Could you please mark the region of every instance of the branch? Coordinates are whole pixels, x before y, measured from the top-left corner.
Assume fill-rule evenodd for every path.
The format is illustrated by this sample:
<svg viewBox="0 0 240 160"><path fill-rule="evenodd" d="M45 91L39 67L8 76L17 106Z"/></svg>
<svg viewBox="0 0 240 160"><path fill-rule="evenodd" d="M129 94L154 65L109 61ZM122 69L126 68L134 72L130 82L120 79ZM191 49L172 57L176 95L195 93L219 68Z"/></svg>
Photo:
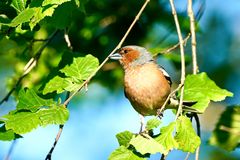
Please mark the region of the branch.
<svg viewBox="0 0 240 160"><path fill-rule="evenodd" d="M64 37L66 44L67 42L67 47L71 50L74 48L72 47L68 33L68 31L70 30L66 29L64 31Z"/></svg>
<svg viewBox="0 0 240 160"><path fill-rule="evenodd" d="M190 26L191 38L192 54L193 71L193 74L197 74L199 70L198 69L197 60L197 56L196 45L197 45L196 41L195 24L195 17L194 17L192 0L188 0L188 14L190 21ZM199 118L197 114L193 114L194 117L196 121L197 127L197 133L199 137L201 136L200 123ZM197 160L199 159L200 147L200 146L196 149L195 160Z"/></svg>
<svg viewBox="0 0 240 160"><path fill-rule="evenodd" d="M23 73L19 78L14 86L6 95L0 102L0 105L4 102L8 100L8 99L16 88L17 88L25 76L36 66L37 62L39 59L42 53L42 52L44 49L51 41L58 31L56 31L52 33L53 34L48 37L50 38L47 38L45 42L37 52L34 57L31 58L25 66L23 70Z"/></svg>
<svg viewBox="0 0 240 160"><path fill-rule="evenodd" d="M64 102L65 107L67 108L67 106L72 98L85 86L87 91L87 87L88 83L102 67L108 60L110 56L116 52L116 50L120 48L128 35L132 29L134 25L137 21L145 8L150 1L151 0L146 0L145 2L138 13L128 29L119 43L113 50L105 59L99 66L94 73L90 75L86 81L80 86L78 90L74 92L70 95L69 96L69 92L67 96L66 95L66 99ZM63 130L64 125L60 125L59 128L59 130L56 137L52 147L51 148L45 159L46 160L51 160L51 156L55 148ZM72 49L72 47L69 38L69 37L65 30L65 32L64 37L67 44L70 49Z"/></svg>
<svg viewBox="0 0 240 160"><path fill-rule="evenodd" d="M120 48L132 29L133 27L140 17L140 16L146 7L147 5L150 1L151 0L146 0L145 2L138 13L128 29L118 44L112 51L99 66L95 71L96 72L93 72L79 88L77 91L73 92L70 96L64 103L64 105L68 104L73 97L85 86L86 86L86 84L90 82L90 81L95 75L103 66L109 59L109 57L113 54Z"/></svg>
<svg viewBox="0 0 240 160"><path fill-rule="evenodd" d="M63 129L64 125L59 125L59 129L54 142L53 145L49 151L45 159L46 160L51 160L51 157L54 150L61 136ZM64 31L64 37L66 44L67 42L67 47L71 50L73 50L73 48L70 41L68 33L68 31L66 28ZM67 100L69 97L70 96L70 92L67 92L65 100ZM65 105L67 109L67 106L68 104Z"/></svg>
<svg viewBox="0 0 240 160"><path fill-rule="evenodd" d="M161 54L166 54L172 51L173 50L174 50L180 46L180 45L179 41L178 43L167 49L161 52ZM190 33L183 39L184 42L184 46L189 38L190 38L191 34Z"/></svg>
<svg viewBox="0 0 240 160"><path fill-rule="evenodd" d="M59 129L54 142L53 145L49 151L45 159L46 160L51 160L51 157L54 150L61 136L61 134L63 130L64 125L59 125ZM65 100L66 99L68 99L70 94L70 92L67 92ZM68 103L67 105L66 103L66 109L67 107Z"/></svg>
<svg viewBox="0 0 240 160"><path fill-rule="evenodd" d="M193 70L193 74L197 74L198 70L197 60L196 45L197 45L196 40L195 25L195 20L193 12L192 4L192 0L188 0L188 15L190 19L190 28L191 36L192 52L192 56Z"/></svg>
<svg viewBox="0 0 240 160"><path fill-rule="evenodd" d="M175 121L182 112L183 95L184 91L185 72L185 59L184 46L184 42L183 40L181 31L177 15L173 0L169 0L171 6L172 12L174 19L175 23L178 36L180 46L181 62L181 83L178 85L181 86L181 92L179 106L176 116Z"/></svg>

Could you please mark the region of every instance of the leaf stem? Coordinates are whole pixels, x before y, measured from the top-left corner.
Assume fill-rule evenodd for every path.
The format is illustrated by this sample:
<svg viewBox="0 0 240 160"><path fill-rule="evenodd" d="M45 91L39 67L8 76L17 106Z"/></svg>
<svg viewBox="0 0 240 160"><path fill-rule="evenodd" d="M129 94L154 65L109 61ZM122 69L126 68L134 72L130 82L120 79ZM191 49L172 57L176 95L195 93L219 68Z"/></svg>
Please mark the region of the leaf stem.
<svg viewBox="0 0 240 160"><path fill-rule="evenodd" d="M181 87L181 91L179 92L181 92L179 105L176 116L175 121L178 117L182 112L183 95L184 91L185 72L185 59L184 46L184 42L182 36L181 29L180 27L178 18L174 3L174 1L173 0L169 0L171 6L172 14L174 18L175 23L178 36L180 48L181 60L181 83L179 84Z"/></svg>

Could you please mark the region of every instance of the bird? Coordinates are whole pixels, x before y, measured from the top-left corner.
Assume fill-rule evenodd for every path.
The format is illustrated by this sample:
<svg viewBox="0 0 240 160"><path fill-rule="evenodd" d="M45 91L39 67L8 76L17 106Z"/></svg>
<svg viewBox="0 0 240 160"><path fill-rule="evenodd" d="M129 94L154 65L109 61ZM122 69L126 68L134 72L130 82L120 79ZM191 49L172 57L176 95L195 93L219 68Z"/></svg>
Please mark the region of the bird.
<svg viewBox="0 0 240 160"><path fill-rule="evenodd" d="M166 70L161 66L157 64L152 55L146 48L140 46L134 45L129 45L121 48L115 53L109 56L110 59L119 61L124 71L124 93L126 97L130 102L133 108L142 116L160 115L162 113L158 113L159 110L161 110L163 105L171 92L171 88L172 82L170 77ZM168 105L177 107L180 101L173 97L169 99ZM188 107L194 104L197 102L186 102L186 108L192 109Z"/></svg>

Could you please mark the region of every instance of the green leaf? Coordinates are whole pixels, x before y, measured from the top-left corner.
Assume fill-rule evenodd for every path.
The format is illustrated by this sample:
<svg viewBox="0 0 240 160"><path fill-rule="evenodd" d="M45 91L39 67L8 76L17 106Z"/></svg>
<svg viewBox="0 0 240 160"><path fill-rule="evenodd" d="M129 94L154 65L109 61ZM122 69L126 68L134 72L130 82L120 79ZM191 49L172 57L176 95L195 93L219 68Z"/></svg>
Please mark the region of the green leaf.
<svg viewBox="0 0 240 160"><path fill-rule="evenodd" d="M134 134L128 131L123 131L125 132L118 133L116 136L116 137L118 140L119 145L121 146L122 145L127 147L128 146L130 141L132 138Z"/></svg>
<svg viewBox="0 0 240 160"><path fill-rule="evenodd" d="M34 129L40 124L40 120L37 114L38 113L24 112L20 112L15 114L9 114L2 117L5 118L6 118L5 123L6 130L14 130L12 131L18 134L23 134L29 132Z"/></svg>
<svg viewBox="0 0 240 160"><path fill-rule="evenodd" d="M35 112L43 106L52 106L56 104L52 99L44 99L40 97L36 94L34 90L30 89L25 89L27 90L22 89L19 93L19 101L17 105L17 110L22 110L20 109L29 110L32 112Z"/></svg>
<svg viewBox="0 0 240 160"><path fill-rule="evenodd" d="M0 140L5 141L9 141L13 140L17 138L20 138L21 136L16 134L11 130L7 130L6 131L5 126L1 126L3 127L0 127Z"/></svg>
<svg viewBox="0 0 240 160"><path fill-rule="evenodd" d="M80 80L80 81L85 80L93 73L94 73L97 68L99 64L98 59L91 55L86 55L85 57L81 57L75 58L73 59L73 63L69 66L67 66L60 70L63 73L67 76L71 77L75 79Z"/></svg>
<svg viewBox="0 0 240 160"><path fill-rule="evenodd" d="M134 152L128 149L124 146L120 146L120 147L116 149L116 150L112 152L108 159L109 160L144 160L147 158L140 157L134 153L132 153Z"/></svg>
<svg viewBox="0 0 240 160"><path fill-rule="evenodd" d="M67 79L58 76L55 76L54 78L49 81L46 85L43 90L43 94L52 93L50 92L56 91L58 94L64 92L66 87L70 86L69 85L69 82L65 80Z"/></svg>
<svg viewBox="0 0 240 160"><path fill-rule="evenodd" d="M69 115L69 111L63 106L55 106L55 107L48 109L42 109L37 112L38 115L41 122L41 125L44 126L48 125L49 124L64 124L68 119Z"/></svg>
<svg viewBox="0 0 240 160"><path fill-rule="evenodd" d="M148 120L146 125L146 129L149 130L151 130L158 127L161 123L161 122L158 118L155 118Z"/></svg>
<svg viewBox="0 0 240 160"><path fill-rule="evenodd" d="M185 116L179 116L176 122L176 134L175 139L178 143L179 144L178 149L179 149L185 152L189 152L193 153L200 145L201 141L200 139L195 132L194 127L193 129L192 124L190 120L190 119Z"/></svg>
<svg viewBox="0 0 240 160"><path fill-rule="evenodd" d="M167 152L168 151L164 149L163 145L159 144L157 141L152 138L153 137L147 136L146 138L141 135L139 135L136 137L131 139L130 144L134 146L137 151L143 155L148 153L150 154L154 154L159 152L163 154L166 154Z"/></svg>
<svg viewBox="0 0 240 160"><path fill-rule="evenodd" d="M13 130L13 132L19 134L23 134L31 131L39 126L45 126L49 124L64 124L67 120L69 116L69 111L63 106L54 106L56 107L47 108L43 108L34 113L30 112L26 112L20 111L22 112L16 112L13 114L10 113L10 114L3 116L5 124L6 130Z"/></svg>
<svg viewBox="0 0 240 160"><path fill-rule="evenodd" d="M209 141L211 145L214 145L222 148L229 151L233 151L240 143L240 106L230 106L223 112L211 136Z"/></svg>
<svg viewBox="0 0 240 160"><path fill-rule="evenodd" d="M57 5L61 5L62 3L72 1L70 0L44 0L42 4L42 6L53 5L53 4Z"/></svg>
<svg viewBox="0 0 240 160"><path fill-rule="evenodd" d="M176 124L177 123L173 122L171 123L167 126L166 127L162 127L160 131L161 134L157 137L154 139L158 142L162 145L163 145L164 148L169 151L170 150L172 150L174 148L178 148L178 144L174 138L173 135L174 129L175 131Z"/></svg>
<svg viewBox="0 0 240 160"><path fill-rule="evenodd" d="M88 56L74 58L72 64L65 66L63 69L59 70L67 76L67 77L64 78L59 76L56 76L47 83L43 90L43 94L52 93L50 92L57 91L57 93L61 93L65 91L74 91L78 90L80 86L83 82L85 80L93 73L94 73L97 68L99 64L98 59L91 55L86 55Z"/></svg>
<svg viewBox="0 0 240 160"><path fill-rule="evenodd" d="M23 11L17 16L12 20L10 24L6 24L12 27L15 27L23 23L28 22L29 22L32 17L34 16L36 9L37 8L28 8Z"/></svg>
<svg viewBox="0 0 240 160"><path fill-rule="evenodd" d="M23 11L25 9L27 0L12 0L11 6L19 13Z"/></svg>
<svg viewBox="0 0 240 160"><path fill-rule="evenodd" d="M51 5L53 6L39 7L35 7L34 10L35 8L35 13L33 17L31 19L29 24L31 31L35 26L37 24L43 19L48 16L52 16L56 7L58 6L56 5Z"/></svg>
<svg viewBox="0 0 240 160"><path fill-rule="evenodd" d="M200 112L201 113L203 113L207 107L210 101L221 101L225 99L227 95L228 96L232 96L234 95L230 92L224 89L219 88L215 83L215 82L210 79L207 75L205 72L195 75L188 75L186 78L185 83L184 96L184 100L189 101L194 101L198 102L191 107L194 108Z"/></svg>

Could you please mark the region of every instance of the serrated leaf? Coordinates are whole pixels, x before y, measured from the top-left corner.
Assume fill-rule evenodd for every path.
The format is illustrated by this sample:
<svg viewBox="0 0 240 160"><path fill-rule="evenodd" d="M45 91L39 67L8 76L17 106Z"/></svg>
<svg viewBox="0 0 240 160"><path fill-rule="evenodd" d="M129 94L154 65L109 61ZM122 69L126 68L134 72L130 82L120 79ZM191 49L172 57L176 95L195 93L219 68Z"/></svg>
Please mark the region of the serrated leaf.
<svg viewBox="0 0 240 160"><path fill-rule="evenodd" d="M173 135L174 129L175 131L176 124L177 123L173 122L171 123L167 126L166 127L162 127L160 131L160 135L154 139L156 140L156 141L162 145L163 145L164 148L169 151L170 150L175 149L173 148L178 148L178 144L174 138Z"/></svg>
<svg viewBox="0 0 240 160"><path fill-rule="evenodd" d="M32 30L35 26L37 24L43 19L48 16L52 16L56 7L58 6L56 5L50 5L52 6L40 7L35 7L34 10L35 8L35 13L33 17L31 19L29 23L30 29Z"/></svg>
<svg viewBox="0 0 240 160"><path fill-rule="evenodd" d="M229 151L233 151L240 143L240 106L230 106L223 112L211 136L209 141L211 145L214 145L222 148Z"/></svg>
<svg viewBox="0 0 240 160"><path fill-rule="evenodd" d="M118 133L116 136L117 139L120 146L122 145L127 147L128 146L130 141L132 138L134 134L128 131L123 131L125 132Z"/></svg>
<svg viewBox="0 0 240 160"><path fill-rule="evenodd" d="M73 63L69 66L67 66L60 70L63 73L67 76L80 80L80 81L85 80L96 70L99 64L98 59L91 55L87 55L84 57L78 57L73 59Z"/></svg>
<svg viewBox="0 0 240 160"><path fill-rule="evenodd" d="M120 146L120 147L113 151L109 157L108 160L146 160L146 158L140 157L134 153L132 153L134 152L128 149L124 146Z"/></svg>
<svg viewBox="0 0 240 160"><path fill-rule="evenodd" d="M69 83L65 80L66 79L58 76L56 76L50 80L46 85L43 90L43 94L52 93L50 92L56 91L58 94L64 92L64 90L67 86L68 88Z"/></svg>
<svg viewBox="0 0 240 160"><path fill-rule="evenodd" d="M178 143L179 144L178 149L183 151L185 152L189 152L193 153L200 145L201 141L200 139L195 132L194 127L193 129L192 124L190 120L190 119L184 116L179 116L176 122L176 134L175 139Z"/></svg>
<svg viewBox="0 0 240 160"><path fill-rule="evenodd" d="M0 140L5 141L9 141L13 140L17 138L20 138L21 136L16 134L11 130L7 130L6 131L5 126L1 126L3 127L0 127Z"/></svg>
<svg viewBox="0 0 240 160"><path fill-rule="evenodd" d="M19 134L23 134L29 132L37 127L40 123L40 121L38 115L36 113L26 112L21 112L14 114L9 114L2 117L5 118L6 118L5 123L6 130L12 130L16 133Z"/></svg>
<svg viewBox="0 0 240 160"><path fill-rule="evenodd" d="M200 112L201 113L203 113L207 107L210 101L220 101L224 100L227 96L232 96L234 95L230 92L224 89L219 88L215 83L215 82L210 79L207 75L205 72L195 75L188 75L186 78L185 83L184 96L184 100L189 101L194 101L198 102L191 107L194 108Z"/></svg>
<svg viewBox="0 0 240 160"><path fill-rule="evenodd" d="M19 13L25 9L27 0L12 0L11 6Z"/></svg>
<svg viewBox="0 0 240 160"><path fill-rule="evenodd" d="M154 154L159 152L163 154L166 154L167 152L168 151L164 149L163 145L159 144L156 140L149 136L146 138L141 135L139 135L136 137L131 139L130 144L134 146L137 151L143 155L148 153L150 154Z"/></svg>
<svg viewBox="0 0 240 160"><path fill-rule="evenodd" d="M70 0L44 0L42 4L42 6L53 5L60 5L65 2L72 1Z"/></svg>
<svg viewBox="0 0 240 160"><path fill-rule="evenodd" d="M148 120L146 125L146 129L149 130L156 128L161 124L161 122L158 118L154 118L149 120Z"/></svg>
<svg viewBox="0 0 240 160"><path fill-rule="evenodd" d="M68 119L69 115L69 111L63 106L58 106L48 109L42 109L37 112L38 115L41 122L41 125L44 126L48 125L49 124L64 124Z"/></svg>
<svg viewBox="0 0 240 160"><path fill-rule="evenodd" d="M22 110L20 109L28 110L32 112L35 112L43 106L52 106L56 104L52 99L44 99L40 97L36 94L34 90L30 89L25 89L27 90L22 89L19 93L19 101L17 105L17 110Z"/></svg>
<svg viewBox="0 0 240 160"><path fill-rule="evenodd" d="M35 9L37 8L28 8L23 11L17 16L12 20L10 24L6 24L12 27L15 27L23 23L28 22L29 22L32 17L33 17L35 13Z"/></svg>

